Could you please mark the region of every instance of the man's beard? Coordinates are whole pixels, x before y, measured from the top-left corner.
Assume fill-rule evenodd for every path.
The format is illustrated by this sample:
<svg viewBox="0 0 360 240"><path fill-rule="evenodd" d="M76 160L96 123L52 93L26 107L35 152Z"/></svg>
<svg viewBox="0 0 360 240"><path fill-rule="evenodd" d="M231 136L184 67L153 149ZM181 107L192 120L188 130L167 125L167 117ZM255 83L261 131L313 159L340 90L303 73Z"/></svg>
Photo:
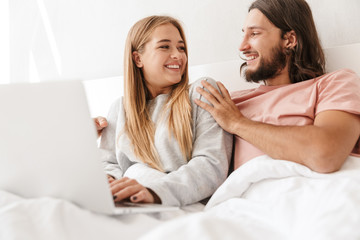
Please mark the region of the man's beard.
<svg viewBox="0 0 360 240"><path fill-rule="evenodd" d="M266 59L262 58L260 61L259 67L253 71L251 71L247 69L245 69L245 78L247 82L253 82L258 83L261 81L265 81L265 80L273 78L280 74L281 70L286 66L286 55L283 51L280 45L279 47L274 47L271 52L272 57L268 62ZM245 63L241 65L240 72L246 65L246 63Z"/></svg>

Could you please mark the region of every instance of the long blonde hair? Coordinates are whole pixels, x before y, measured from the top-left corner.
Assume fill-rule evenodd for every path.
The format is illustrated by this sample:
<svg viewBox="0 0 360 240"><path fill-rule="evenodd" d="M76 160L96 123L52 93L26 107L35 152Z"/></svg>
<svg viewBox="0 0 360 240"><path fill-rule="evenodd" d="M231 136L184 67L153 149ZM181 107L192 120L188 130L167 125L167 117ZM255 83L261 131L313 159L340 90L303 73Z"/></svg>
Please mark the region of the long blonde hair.
<svg viewBox="0 0 360 240"><path fill-rule="evenodd" d="M151 35L158 26L170 23L177 28L184 42L186 56L187 54L187 46L184 32L179 22L174 18L167 16L151 16L138 21L130 30L127 37L124 56L124 94L125 126L124 130L131 142L133 149L135 155L145 163L154 168L163 171L159 156L154 143L155 127L149 115L148 107L147 103L150 98L150 93L146 86L142 71L134 62L132 54L135 50L142 54L146 43L150 40ZM192 152L192 127L191 106L189 97L188 78L188 63L186 62L185 70L182 76L181 81L173 86L168 98L166 106L163 111L169 111L168 120L168 125L169 133L172 133L179 144L182 153L185 159L189 160ZM170 135L165 137L171 137Z"/></svg>

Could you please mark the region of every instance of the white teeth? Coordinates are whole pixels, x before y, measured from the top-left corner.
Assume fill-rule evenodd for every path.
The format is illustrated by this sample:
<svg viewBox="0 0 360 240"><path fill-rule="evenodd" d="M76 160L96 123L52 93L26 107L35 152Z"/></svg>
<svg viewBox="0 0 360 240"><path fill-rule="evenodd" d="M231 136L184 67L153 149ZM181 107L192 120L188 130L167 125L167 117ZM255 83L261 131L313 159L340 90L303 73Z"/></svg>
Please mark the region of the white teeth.
<svg viewBox="0 0 360 240"><path fill-rule="evenodd" d="M255 59L257 57L253 56L251 56L247 58L248 61L251 60Z"/></svg>
<svg viewBox="0 0 360 240"><path fill-rule="evenodd" d="M179 69L181 67L178 65L167 65L167 68L175 69Z"/></svg>

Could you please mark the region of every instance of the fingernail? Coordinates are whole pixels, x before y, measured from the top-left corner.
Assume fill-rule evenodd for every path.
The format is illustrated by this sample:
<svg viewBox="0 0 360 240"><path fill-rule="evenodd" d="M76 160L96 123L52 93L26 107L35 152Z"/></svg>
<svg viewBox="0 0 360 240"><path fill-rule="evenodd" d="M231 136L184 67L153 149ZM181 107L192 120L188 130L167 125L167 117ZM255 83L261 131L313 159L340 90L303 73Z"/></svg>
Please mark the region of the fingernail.
<svg viewBox="0 0 360 240"><path fill-rule="evenodd" d="M113 200L114 200L118 197L116 195L113 195Z"/></svg>

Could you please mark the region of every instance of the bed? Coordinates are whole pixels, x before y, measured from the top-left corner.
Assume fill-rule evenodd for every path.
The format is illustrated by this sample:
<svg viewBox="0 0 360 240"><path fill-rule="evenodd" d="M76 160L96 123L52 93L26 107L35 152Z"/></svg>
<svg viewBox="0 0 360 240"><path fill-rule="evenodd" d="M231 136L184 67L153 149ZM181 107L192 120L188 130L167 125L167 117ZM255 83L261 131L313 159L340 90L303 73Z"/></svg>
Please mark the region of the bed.
<svg viewBox="0 0 360 240"><path fill-rule="evenodd" d="M316 173L301 165L287 161L271 159L265 155L251 160L233 172L214 194L206 206L196 204L184 207L177 211L163 213L126 215L116 217L97 214L81 208L65 200L46 197L34 199L28 199L0 190L0 240L27 239L32 240L55 239L318 239L360 239L360 158L350 156L340 171L330 174L322 174ZM209 76L224 82L228 88L236 90L250 86L239 79L238 61L225 62L192 67L190 71L191 79L203 76ZM351 68L360 75L360 65L356 58L360 53L360 43L325 49L328 71L346 67ZM101 82L103 89L113 88L114 79ZM85 83L88 90L94 87L95 81Z"/></svg>

